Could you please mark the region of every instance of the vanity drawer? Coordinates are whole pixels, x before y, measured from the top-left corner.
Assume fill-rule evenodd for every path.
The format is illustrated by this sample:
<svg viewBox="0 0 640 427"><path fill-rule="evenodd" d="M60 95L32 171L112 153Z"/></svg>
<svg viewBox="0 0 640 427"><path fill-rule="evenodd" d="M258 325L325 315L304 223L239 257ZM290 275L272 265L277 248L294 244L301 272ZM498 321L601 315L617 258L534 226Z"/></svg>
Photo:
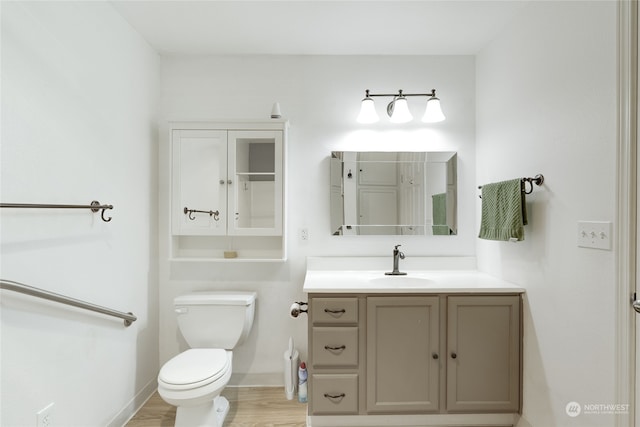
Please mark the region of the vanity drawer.
<svg viewBox="0 0 640 427"><path fill-rule="evenodd" d="M358 298L313 298L311 308L312 324L318 324L322 323L331 324L345 324L358 322Z"/></svg>
<svg viewBox="0 0 640 427"><path fill-rule="evenodd" d="M311 413L315 415L342 414L358 414L358 378L357 374L313 374L311 380L311 394L312 404Z"/></svg>
<svg viewBox="0 0 640 427"><path fill-rule="evenodd" d="M312 333L312 362L314 367L323 366L336 366L355 367L358 363L358 327L314 327Z"/></svg>

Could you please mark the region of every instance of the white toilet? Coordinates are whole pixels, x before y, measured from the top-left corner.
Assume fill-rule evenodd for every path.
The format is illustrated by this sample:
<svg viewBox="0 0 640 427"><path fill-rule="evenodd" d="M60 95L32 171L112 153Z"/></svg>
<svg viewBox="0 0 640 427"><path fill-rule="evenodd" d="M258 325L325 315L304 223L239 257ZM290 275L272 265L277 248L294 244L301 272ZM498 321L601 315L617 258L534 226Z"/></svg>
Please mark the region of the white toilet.
<svg viewBox="0 0 640 427"><path fill-rule="evenodd" d="M190 348L167 362L161 369L158 376L158 392L166 402L177 407L175 426L181 427L202 426L221 427L229 409L229 402L220 394L227 384L231 375L232 367L232 349L244 341L249 334L253 323L255 308L256 292L199 292L180 296L173 300L179 328Z"/></svg>

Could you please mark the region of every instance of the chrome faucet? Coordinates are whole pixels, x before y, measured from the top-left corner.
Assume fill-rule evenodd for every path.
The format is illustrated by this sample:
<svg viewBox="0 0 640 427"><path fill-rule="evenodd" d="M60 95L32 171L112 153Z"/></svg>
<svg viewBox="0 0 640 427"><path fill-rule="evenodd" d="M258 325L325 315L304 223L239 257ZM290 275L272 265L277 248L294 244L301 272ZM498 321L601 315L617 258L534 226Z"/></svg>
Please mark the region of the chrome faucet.
<svg viewBox="0 0 640 427"><path fill-rule="evenodd" d="M402 245L395 245L393 252L393 271L391 272L386 272L385 275L405 275L408 273L404 272L400 272L399 269L399 260L401 259L405 259L405 254L397 249Z"/></svg>

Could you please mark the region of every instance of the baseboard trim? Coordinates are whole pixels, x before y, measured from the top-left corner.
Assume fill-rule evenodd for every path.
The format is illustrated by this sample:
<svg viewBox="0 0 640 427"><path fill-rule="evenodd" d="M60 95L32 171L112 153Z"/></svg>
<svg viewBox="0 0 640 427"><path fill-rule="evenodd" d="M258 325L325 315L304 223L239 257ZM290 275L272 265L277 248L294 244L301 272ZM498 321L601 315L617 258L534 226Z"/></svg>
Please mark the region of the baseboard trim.
<svg viewBox="0 0 640 427"><path fill-rule="evenodd" d="M284 379L282 373L232 373L228 386L229 387L284 387Z"/></svg>
<svg viewBox="0 0 640 427"><path fill-rule="evenodd" d="M491 427L511 427L516 425L519 419L519 415L515 414L432 414L428 415L358 415L336 416L307 416L307 427L325 427L334 426L347 427L351 426L364 427L386 427L390 426L407 427L460 427L464 426Z"/></svg>
<svg viewBox="0 0 640 427"><path fill-rule="evenodd" d="M151 397L157 389L157 381L154 379L144 386L129 402L107 425L107 427L122 427L134 416Z"/></svg>

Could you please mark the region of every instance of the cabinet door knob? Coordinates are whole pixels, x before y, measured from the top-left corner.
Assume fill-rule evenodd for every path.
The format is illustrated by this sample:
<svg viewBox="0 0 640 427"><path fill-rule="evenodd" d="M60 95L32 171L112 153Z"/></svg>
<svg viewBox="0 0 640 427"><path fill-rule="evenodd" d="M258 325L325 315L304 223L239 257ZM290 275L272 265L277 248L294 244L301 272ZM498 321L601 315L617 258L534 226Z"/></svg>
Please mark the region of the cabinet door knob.
<svg viewBox="0 0 640 427"><path fill-rule="evenodd" d="M451 353L451 358L455 359L457 358L457 354L454 352Z"/></svg>
<svg viewBox="0 0 640 427"><path fill-rule="evenodd" d="M225 184L225 180L221 179L219 180L219 184L224 185Z"/></svg>
<svg viewBox="0 0 640 427"><path fill-rule="evenodd" d="M228 180L227 183L227 184L231 185L232 184L232 180Z"/></svg>
<svg viewBox="0 0 640 427"><path fill-rule="evenodd" d="M436 360L439 358L439 357L437 353L433 353L432 356L433 359Z"/></svg>

